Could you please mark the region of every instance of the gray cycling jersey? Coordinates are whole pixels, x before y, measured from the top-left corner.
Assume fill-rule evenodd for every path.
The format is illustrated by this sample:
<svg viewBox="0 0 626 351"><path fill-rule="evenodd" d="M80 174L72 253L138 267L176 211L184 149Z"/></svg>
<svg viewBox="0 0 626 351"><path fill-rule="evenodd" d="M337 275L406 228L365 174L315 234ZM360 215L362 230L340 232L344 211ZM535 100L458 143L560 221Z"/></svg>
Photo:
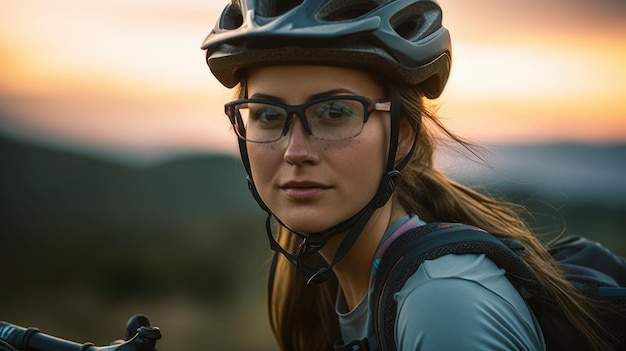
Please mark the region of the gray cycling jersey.
<svg viewBox="0 0 626 351"><path fill-rule="evenodd" d="M395 296L398 308L395 335L398 351L421 350L545 350L545 344L537 321L520 295L504 275L504 271L498 267L484 255L448 255L429 261L425 261L414 275L408 279L405 285ZM341 290L338 295L336 309L339 318L342 336L345 342L368 338L372 350L376 349L377 343L369 310L368 294L353 311L348 311ZM409 219L404 217L397 221L388 229L383 241L405 222Z"/></svg>

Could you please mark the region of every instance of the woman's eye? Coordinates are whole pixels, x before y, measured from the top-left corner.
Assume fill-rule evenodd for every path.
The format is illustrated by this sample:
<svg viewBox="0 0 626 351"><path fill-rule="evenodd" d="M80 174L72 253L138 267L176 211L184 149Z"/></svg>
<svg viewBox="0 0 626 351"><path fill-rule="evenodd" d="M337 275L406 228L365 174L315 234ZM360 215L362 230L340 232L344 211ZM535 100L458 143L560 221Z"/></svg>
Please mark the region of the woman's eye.
<svg viewBox="0 0 626 351"><path fill-rule="evenodd" d="M350 118L353 114L351 109L346 106L339 104L328 104L320 107L318 111L318 116L329 119L333 119Z"/></svg>
<svg viewBox="0 0 626 351"><path fill-rule="evenodd" d="M285 117L285 113L280 110L273 108L264 108L255 111L251 114L254 120L261 122L269 123L280 122L284 121Z"/></svg>

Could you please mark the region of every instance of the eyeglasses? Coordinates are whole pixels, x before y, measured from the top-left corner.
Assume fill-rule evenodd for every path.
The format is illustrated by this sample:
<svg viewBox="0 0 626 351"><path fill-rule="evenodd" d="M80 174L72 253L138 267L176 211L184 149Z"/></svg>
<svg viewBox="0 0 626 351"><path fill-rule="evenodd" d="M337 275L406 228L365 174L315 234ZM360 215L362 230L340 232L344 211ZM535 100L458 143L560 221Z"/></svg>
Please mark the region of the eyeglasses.
<svg viewBox="0 0 626 351"><path fill-rule="evenodd" d="M360 96L352 96L336 95L310 101L304 104L293 106L269 100L259 99L243 99L230 102L225 105L225 111L238 137L248 142L261 143L269 143L277 141L287 134L293 121L292 116L297 115L300 119L307 134L317 140L338 141L353 138L360 134L371 113L375 111L390 111L390 103L389 99L375 100Z"/></svg>

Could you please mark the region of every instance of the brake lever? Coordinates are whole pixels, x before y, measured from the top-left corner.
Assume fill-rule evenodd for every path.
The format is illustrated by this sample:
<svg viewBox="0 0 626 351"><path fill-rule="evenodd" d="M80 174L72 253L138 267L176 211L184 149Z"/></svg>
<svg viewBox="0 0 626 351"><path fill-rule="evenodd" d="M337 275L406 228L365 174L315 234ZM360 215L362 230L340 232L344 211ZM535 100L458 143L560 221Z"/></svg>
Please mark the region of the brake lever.
<svg viewBox="0 0 626 351"><path fill-rule="evenodd" d="M0 322L0 338L8 343L20 351L158 351L156 347L156 343L161 337L160 328L150 326L148 318L142 315L135 315L128 320L126 328L126 336L127 340L121 344L101 347L97 347L92 343L80 344L42 333L37 328L24 328L6 323Z"/></svg>
<svg viewBox="0 0 626 351"><path fill-rule="evenodd" d="M120 348L114 350L121 351L158 351L156 347L156 343L162 336L159 328L151 326L148 317L144 315L138 314L132 317L127 321L126 328L126 342L119 345Z"/></svg>
<svg viewBox="0 0 626 351"><path fill-rule="evenodd" d="M126 329L125 342L121 344L92 349L95 351L158 351L156 347L156 341L160 339L162 336L158 327L152 327L147 316L139 314L129 319L126 325ZM84 351L92 351L88 348Z"/></svg>

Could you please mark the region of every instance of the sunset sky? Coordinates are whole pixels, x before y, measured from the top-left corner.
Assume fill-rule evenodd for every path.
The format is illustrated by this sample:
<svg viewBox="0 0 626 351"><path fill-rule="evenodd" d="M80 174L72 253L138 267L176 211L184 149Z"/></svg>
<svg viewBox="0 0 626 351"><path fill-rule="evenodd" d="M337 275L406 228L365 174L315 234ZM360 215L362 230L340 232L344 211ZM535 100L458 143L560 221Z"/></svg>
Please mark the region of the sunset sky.
<svg viewBox="0 0 626 351"><path fill-rule="evenodd" d="M235 145L221 108L231 93L217 83L206 66L200 44L213 26L226 0L57 0L4 1L0 15L0 129L9 134L70 145L133 153L156 153L180 150L233 150ZM453 71L447 90L438 101L441 115L453 130L480 143L573 141L594 142L626 142L626 2L622 0L556 0L550 1L440 0L444 13L444 25L450 29L453 41Z"/></svg>

